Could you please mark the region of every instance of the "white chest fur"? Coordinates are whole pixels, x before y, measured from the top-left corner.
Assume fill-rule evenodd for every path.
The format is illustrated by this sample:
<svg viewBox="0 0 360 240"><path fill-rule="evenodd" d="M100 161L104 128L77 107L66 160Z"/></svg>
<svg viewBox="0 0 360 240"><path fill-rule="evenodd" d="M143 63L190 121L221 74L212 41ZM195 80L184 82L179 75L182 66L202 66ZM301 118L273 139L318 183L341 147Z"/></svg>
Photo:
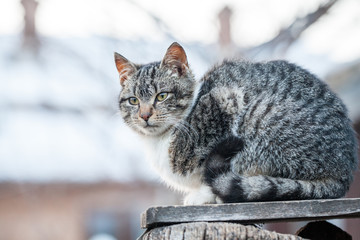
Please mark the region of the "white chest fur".
<svg viewBox="0 0 360 240"><path fill-rule="evenodd" d="M148 157L152 165L166 184L171 187L182 192L190 192L201 187L201 176L199 172L194 172L185 176L173 172L170 164L169 155L168 151L170 142L171 134L166 135L161 137L148 138L146 142L147 143L148 151L149 156Z"/></svg>

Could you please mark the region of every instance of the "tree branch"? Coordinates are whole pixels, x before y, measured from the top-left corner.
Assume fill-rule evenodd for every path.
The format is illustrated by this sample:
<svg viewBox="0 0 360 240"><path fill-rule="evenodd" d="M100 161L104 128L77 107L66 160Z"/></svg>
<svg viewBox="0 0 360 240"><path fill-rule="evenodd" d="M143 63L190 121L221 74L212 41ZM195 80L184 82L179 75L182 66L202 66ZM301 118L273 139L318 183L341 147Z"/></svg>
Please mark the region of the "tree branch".
<svg viewBox="0 0 360 240"><path fill-rule="evenodd" d="M260 54L265 54L268 56L283 56L291 45L298 39L305 30L317 21L329 11L329 9L339 0L329 0L328 2L322 5L315 11L303 17L297 19L291 24L286 28L283 29L271 40L253 48L246 50L241 54L245 55L245 56L253 58Z"/></svg>

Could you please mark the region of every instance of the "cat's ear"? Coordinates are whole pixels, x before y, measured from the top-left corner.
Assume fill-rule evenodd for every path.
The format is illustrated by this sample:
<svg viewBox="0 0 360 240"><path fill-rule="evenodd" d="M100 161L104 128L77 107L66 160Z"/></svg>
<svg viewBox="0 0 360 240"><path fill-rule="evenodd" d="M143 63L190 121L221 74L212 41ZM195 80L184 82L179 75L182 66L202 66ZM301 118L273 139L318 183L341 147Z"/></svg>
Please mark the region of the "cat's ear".
<svg viewBox="0 0 360 240"><path fill-rule="evenodd" d="M187 70L189 66L188 67L187 57L185 52L181 45L176 42L175 42L170 45L170 46L167 50L167 51L161 63L161 67L169 67L173 72L177 72L180 76L184 74Z"/></svg>
<svg viewBox="0 0 360 240"><path fill-rule="evenodd" d="M128 76L136 71L136 66L124 57L121 55L115 52L114 51L114 56L116 67L119 73L120 81L121 86L124 86L124 82L127 80Z"/></svg>

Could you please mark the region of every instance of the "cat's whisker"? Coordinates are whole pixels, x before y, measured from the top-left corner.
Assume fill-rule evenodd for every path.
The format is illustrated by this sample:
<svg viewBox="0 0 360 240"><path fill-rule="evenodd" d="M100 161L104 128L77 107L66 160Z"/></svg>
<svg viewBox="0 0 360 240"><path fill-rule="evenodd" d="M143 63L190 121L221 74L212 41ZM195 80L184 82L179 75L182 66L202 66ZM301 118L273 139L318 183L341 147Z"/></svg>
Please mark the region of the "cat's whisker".
<svg viewBox="0 0 360 240"><path fill-rule="evenodd" d="M173 124L175 128L182 132L186 132L189 137L189 139L194 140L194 137L196 142L199 137L199 136L197 132L193 127L193 126L182 119L178 119L174 117L169 113L168 112L166 113L162 113L157 115L156 120L156 122L160 123L161 120L163 124L167 122Z"/></svg>
<svg viewBox="0 0 360 240"><path fill-rule="evenodd" d="M184 132L188 135L189 139L189 140L194 141L194 139L192 135L193 135L192 132L187 126L180 122L179 122L175 124L175 128L176 128Z"/></svg>
<svg viewBox="0 0 360 240"><path fill-rule="evenodd" d="M187 129L182 127L184 126L179 125L175 125L175 128L186 135L187 135L189 140L192 141L193 141L193 140L190 133L186 130Z"/></svg>
<svg viewBox="0 0 360 240"><path fill-rule="evenodd" d="M186 122L182 120L180 120L173 118L168 118L168 121L172 123L172 125L173 123L175 128L184 133L187 135L190 141L197 141L198 135L196 131L194 131L190 124L186 124Z"/></svg>
<svg viewBox="0 0 360 240"><path fill-rule="evenodd" d="M173 125L173 127L180 131L181 132L187 135L189 140L192 141L194 140L192 135L193 135L189 128L184 125L180 120L173 117L164 117L169 114L161 114L164 116L156 118L156 122L159 123L167 123Z"/></svg>
<svg viewBox="0 0 360 240"><path fill-rule="evenodd" d="M193 127L194 126L190 126L192 125L188 123L184 120L177 120L176 125L178 125L185 129L188 132L192 135L192 139L195 138L196 142L199 136L198 133Z"/></svg>
<svg viewBox="0 0 360 240"><path fill-rule="evenodd" d="M182 120L178 123L184 124L183 125L188 128L190 132L192 132L195 136L197 142L198 137L199 139L199 135L198 133L191 124L185 121L186 120Z"/></svg>

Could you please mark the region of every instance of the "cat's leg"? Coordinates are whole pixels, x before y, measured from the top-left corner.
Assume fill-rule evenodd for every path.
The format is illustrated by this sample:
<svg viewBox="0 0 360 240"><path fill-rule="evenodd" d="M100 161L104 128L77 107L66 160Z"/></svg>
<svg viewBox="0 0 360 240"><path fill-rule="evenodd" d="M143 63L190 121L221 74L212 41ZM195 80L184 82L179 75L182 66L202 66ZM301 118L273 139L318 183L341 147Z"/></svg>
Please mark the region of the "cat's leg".
<svg viewBox="0 0 360 240"><path fill-rule="evenodd" d="M185 197L184 201L184 205L197 205L206 204L217 203L217 198L215 194L212 191L210 187L206 185L202 185L201 187L197 189L192 191Z"/></svg>

